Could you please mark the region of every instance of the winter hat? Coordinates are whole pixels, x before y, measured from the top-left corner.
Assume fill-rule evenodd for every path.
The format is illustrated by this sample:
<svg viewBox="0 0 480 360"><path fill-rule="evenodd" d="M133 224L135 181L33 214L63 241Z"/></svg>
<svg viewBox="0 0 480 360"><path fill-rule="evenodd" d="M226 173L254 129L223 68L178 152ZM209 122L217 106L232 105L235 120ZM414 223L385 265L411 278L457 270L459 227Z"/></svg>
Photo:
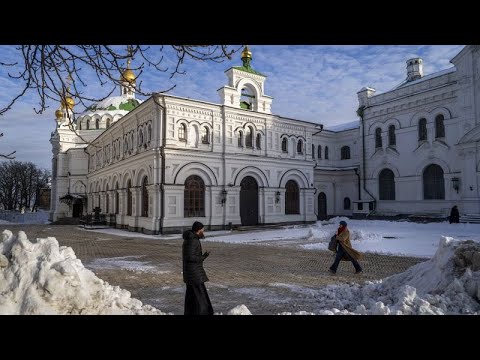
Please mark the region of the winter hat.
<svg viewBox="0 0 480 360"><path fill-rule="evenodd" d="M197 221L193 223L192 227L192 231L195 232L196 232L204 228L204 225L200 222Z"/></svg>
<svg viewBox="0 0 480 360"><path fill-rule="evenodd" d="M341 220L339 224L345 227L347 226L347 223L346 222L342 220L342 222Z"/></svg>

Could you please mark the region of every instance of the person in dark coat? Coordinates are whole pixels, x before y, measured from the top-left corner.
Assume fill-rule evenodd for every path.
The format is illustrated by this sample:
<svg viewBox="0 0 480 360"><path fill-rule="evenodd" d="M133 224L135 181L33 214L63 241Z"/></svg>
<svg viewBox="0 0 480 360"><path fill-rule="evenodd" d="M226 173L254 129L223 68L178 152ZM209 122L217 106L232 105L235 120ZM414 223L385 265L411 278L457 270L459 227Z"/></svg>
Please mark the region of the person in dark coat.
<svg viewBox="0 0 480 360"><path fill-rule="evenodd" d="M213 310L207 290L204 283L209 280L203 267L203 261L209 256L209 252L202 253L202 249L200 239L205 237L203 224L199 222L194 222L192 229L184 232L183 237L184 240L182 248L183 268L183 280L186 284L186 290L184 312L185 315L213 315Z"/></svg>
<svg viewBox="0 0 480 360"><path fill-rule="evenodd" d="M363 272L362 268L358 262L358 260L362 258L362 254L354 249L352 247L350 240L350 234L345 221L340 221L339 227L336 236L337 244L336 257L334 262L329 269L329 273L336 274L337 269L341 260L347 261L351 261L355 269L355 273L359 274Z"/></svg>
<svg viewBox="0 0 480 360"><path fill-rule="evenodd" d="M449 220L450 224L453 223L459 223L459 211L456 205L454 206L453 206L450 213L450 217Z"/></svg>

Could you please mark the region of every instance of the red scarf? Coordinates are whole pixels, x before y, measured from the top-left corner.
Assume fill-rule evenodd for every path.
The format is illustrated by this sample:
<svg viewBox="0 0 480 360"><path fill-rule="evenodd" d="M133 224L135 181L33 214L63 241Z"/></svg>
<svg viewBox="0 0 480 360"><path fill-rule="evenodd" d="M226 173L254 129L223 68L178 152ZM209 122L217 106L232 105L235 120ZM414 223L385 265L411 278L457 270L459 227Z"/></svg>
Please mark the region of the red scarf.
<svg viewBox="0 0 480 360"><path fill-rule="evenodd" d="M346 228L347 227L343 226L342 227L338 229L337 234L337 235L341 235L339 234L344 231Z"/></svg>

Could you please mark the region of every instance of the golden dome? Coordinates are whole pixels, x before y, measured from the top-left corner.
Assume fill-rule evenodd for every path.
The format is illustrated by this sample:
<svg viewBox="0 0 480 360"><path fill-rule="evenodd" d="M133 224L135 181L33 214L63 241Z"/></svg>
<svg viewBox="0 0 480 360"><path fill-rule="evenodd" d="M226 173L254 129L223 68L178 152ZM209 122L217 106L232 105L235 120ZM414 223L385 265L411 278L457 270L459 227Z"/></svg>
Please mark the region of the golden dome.
<svg viewBox="0 0 480 360"><path fill-rule="evenodd" d="M242 52L242 59L244 58L248 58L252 59L252 53L248 48L248 46L245 46L244 50Z"/></svg>
<svg viewBox="0 0 480 360"><path fill-rule="evenodd" d="M63 116L63 112L61 108L60 108L56 110L55 113L56 119L61 119Z"/></svg>
<svg viewBox="0 0 480 360"><path fill-rule="evenodd" d="M63 108L67 108L69 110L73 110L75 103L74 99L70 95L66 97L66 99L61 101L62 106Z"/></svg>
<svg viewBox="0 0 480 360"><path fill-rule="evenodd" d="M136 77L132 70L128 68L123 72L122 76L122 80L124 80L131 83L135 82L136 78Z"/></svg>

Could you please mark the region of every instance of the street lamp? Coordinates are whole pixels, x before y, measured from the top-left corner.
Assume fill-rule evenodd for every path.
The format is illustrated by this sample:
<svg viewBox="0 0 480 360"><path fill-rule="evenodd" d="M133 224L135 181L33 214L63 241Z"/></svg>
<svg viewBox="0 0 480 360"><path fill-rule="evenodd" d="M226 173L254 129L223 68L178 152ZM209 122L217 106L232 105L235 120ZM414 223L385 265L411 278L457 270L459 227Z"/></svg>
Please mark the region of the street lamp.
<svg viewBox="0 0 480 360"><path fill-rule="evenodd" d="M460 179L457 177L453 177L451 180L453 189L458 193L459 191L459 185Z"/></svg>
<svg viewBox="0 0 480 360"><path fill-rule="evenodd" d="M221 199L222 207L225 203L227 198L227 192L228 194L227 190L223 189L225 190L222 190L221 195Z"/></svg>
<svg viewBox="0 0 480 360"><path fill-rule="evenodd" d="M280 193L278 190L275 194L275 202L278 204L280 201Z"/></svg>

